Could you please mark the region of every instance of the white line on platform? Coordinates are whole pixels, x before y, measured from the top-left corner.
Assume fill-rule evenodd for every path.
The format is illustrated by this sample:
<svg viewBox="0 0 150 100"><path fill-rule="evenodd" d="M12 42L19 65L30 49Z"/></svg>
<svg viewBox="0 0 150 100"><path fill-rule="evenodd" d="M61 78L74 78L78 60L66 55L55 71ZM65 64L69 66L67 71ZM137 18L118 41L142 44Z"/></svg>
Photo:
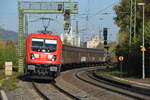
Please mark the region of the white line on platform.
<svg viewBox="0 0 150 100"><path fill-rule="evenodd" d="M8 100L8 99L4 90L1 90L0 93L1 91L1 96L2 100Z"/></svg>
<svg viewBox="0 0 150 100"><path fill-rule="evenodd" d="M150 84L142 83L137 82L133 81L131 81L124 79L113 76L112 75L113 78L126 81L132 83L139 85L146 86L150 87Z"/></svg>

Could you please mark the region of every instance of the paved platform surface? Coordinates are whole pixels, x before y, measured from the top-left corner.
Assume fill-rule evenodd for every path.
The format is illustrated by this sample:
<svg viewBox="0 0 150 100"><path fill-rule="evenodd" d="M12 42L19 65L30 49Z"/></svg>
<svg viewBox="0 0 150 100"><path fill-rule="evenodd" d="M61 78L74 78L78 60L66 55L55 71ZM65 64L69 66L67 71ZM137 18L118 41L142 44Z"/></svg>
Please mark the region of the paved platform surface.
<svg viewBox="0 0 150 100"><path fill-rule="evenodd" d="M146 79L138 78L125 78L113 76L110 76L113 78L119 80L125 81L130 84L134 85L138 85L142 87L142 86L145 87L150 88L150 78L144 78Z"/></svg>

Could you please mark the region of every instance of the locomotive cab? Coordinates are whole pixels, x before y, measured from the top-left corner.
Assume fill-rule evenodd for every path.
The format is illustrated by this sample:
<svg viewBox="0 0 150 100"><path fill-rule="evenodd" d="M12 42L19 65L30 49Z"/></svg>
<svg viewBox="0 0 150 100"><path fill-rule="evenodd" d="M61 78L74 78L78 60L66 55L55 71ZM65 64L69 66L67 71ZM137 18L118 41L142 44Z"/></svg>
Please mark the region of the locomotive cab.
<svg viewBox="0 0 150 100"><path fill-rule="evenodd" d="M62 47L62 43L60 37L55 35L45 34L30 34L26 41L26 59L25 74L30 77L33 78L44 79L48 79L57 77L59 75L61 68L60 59Z"/></svg>

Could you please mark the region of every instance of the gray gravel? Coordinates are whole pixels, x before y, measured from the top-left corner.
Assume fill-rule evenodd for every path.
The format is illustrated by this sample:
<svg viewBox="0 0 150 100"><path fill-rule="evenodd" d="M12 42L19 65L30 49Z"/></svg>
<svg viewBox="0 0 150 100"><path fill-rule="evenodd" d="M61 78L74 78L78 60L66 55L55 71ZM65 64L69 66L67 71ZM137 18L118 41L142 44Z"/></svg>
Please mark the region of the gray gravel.
<svg viewBox="0 0 150 100"><path fill-rule="evenodd" d="M32 86L32 83L30 82L20 81L18 85L20 87L16 89L16 90L8 92L6 92L6 94L8 98L8 100L42 100L41 98L37 93ZM56 89L49 83L36 83L36 85L40 90L41 92L45 94L49 99L50 97L50 100L71 100L70 98L60 92Z"/></svg>
<svg viewBox="0 0 150 100"><path fill-rule="evenodd" d="M70 98L63 94L54 87L49 83L36 83L36 85L40 90L41 92L45 94L49 99L50 97L50 100L72 100Z"/></svg>
<svg viewBox="0 0 150 100"><path fill-rule="evenodd" d="M134 100L134 99L121 95L117 93L114 93L102 88L99 88L95 86L84 82L80 80L75 77L75 73L79 72L80 71L84 69L78 69L74 70L68 71L62 73L57 82L58 82L59 85L63 87L61 88L66 88L66 91L68 88L68 92L69 90L71 94L71 92L75 94L73 95L78 95L76 94L77 92L79 96L82 97L82 100ZM85 79L89 77L87 77L82 75ZM71 90L70 87L71 87L75 87L71 89L73 90ZM68 86L64 85L64 84L68 84L67 85ZM68 83L69 84L71 84L69 87ZM62 80L64 81L59 81ZM86 67L85 69L87 69Z"/></svg>
<svg viewBox="0 0 150 100"><path fill-rule="evenodd" d="M18 85L20 87L16 89L16 90L8 92L6 92L6 94L9 100L43 100L39 97L41 96L38 96L38 95L32 87L30 83L28 82L26 82L20 81Z"/></svg>

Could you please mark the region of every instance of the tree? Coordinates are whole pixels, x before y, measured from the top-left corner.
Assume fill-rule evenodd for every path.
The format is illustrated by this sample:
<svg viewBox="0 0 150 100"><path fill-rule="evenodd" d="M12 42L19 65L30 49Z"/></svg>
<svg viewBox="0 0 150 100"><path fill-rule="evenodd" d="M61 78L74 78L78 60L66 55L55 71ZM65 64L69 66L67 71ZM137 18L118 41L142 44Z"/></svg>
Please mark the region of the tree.
<svg viewBox="0 0 150 100"><path fill-rule="evenodd" d="M17 58L18 60L17 51L16 45L10 40L7 40L5 44L5 42L1 43L0 44L1 45L0 48L0 67L4 67L4 63L7 61L12 61L14 66L17 66L17 60L18 62Z"/></svg>
<svg viewBox="0 0 150 100"><path fill-rule="evenodd" d="M104 46L100 41L99 44L95 47L98 48L104 48Z"/></svg>
<svg viewBox="0 0 150 100"><path fill-rule="evenodd" d="M125 57L124 70L126 72L131 75L141 75L142 67L142 52L140 51L140 47L142 44L142 8L141 6L137 6L137 11L136 13L137 17L136 22L137 20L136 29L136 35L135 39L131 45L129 47L129 36L130 18L130 0L121 0L119 5L115 6L114 9L117 15L115 19L114 17L115 22L118 26L120 28L118 36L118 44L116 47L116 54L117 56L122 55ZM150 16L148 16L150 12L150 2L149 0L145 0L146 4L145 7L145 16L146 14L145 21L145 46L148 50L150 46ZM145 53L146 54L145 58L146 62L146 70L147 76L150 75L150 68L147 66L150 66L150 62L149 64L150 58L150 54L147 50ZM137 0L137 2L143 2L144 0Z"/></svg>

